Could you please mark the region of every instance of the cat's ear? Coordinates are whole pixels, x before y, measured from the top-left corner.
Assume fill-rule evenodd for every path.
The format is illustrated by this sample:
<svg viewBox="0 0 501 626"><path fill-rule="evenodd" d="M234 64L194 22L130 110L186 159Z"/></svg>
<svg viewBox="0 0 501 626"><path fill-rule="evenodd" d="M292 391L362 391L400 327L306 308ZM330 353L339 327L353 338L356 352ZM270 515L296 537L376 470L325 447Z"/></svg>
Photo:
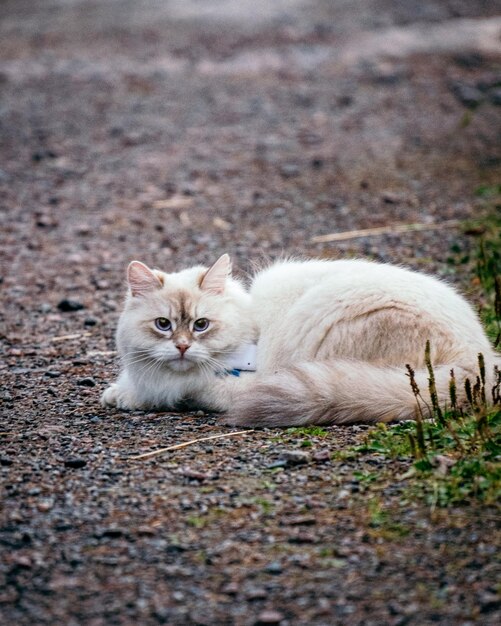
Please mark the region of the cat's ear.
<svg viewBox="0 0 501 626"><path fill-rule="evenodd" d="M132 261L129 265L127 271L127 278L132 296L142 296L161 287L162 283L158 276L149 268L144 264L138 261Z"/></svg>
<svg viewBox="0 0 501 626"><path fill-rule="evenodd" d="M224 291L227 278L231 272L231 261L228 254L223 254L208 270L203 277L200 284L201 289L210 293L218 294L222 294Z"/></svg>

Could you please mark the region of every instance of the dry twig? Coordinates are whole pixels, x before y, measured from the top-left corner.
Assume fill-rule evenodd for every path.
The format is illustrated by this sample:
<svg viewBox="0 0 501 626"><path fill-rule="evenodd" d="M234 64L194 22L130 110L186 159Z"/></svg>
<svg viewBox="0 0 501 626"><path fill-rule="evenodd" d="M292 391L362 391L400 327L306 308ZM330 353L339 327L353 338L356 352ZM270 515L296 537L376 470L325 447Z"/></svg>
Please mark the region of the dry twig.
<svg viewBox="0 0 501 626"><path fill-rule="evenodd" d="M51 337L49 340L52 342L58 342L63 341L83 338L91 336L91 332L82 332L84 333L80 333L64 335Z"/></svg>
<svg viewBox="0 0 501 626"><path fill-rule="evenodd" d="M229 433L218 434L191 440L156 450L146 453L131 457L127 457L126 460L140 460L153 457L164 453L165 452L180 449L191 445L210 440L246 434L255 431L252 429L249 430L237 431Z"/></svg>
<svg viewBox="0 0 501 626"><path fill-rule="evenodd" d="M311 239L311 243L325 243L337 241L342 241L355 238L380 235L385 234L394 234L427 230L439 230L447 228L454 228L461 225L461 221L453 219L438 223L423 223L397 224L365 229L347 231L316 236Z"/></svg>

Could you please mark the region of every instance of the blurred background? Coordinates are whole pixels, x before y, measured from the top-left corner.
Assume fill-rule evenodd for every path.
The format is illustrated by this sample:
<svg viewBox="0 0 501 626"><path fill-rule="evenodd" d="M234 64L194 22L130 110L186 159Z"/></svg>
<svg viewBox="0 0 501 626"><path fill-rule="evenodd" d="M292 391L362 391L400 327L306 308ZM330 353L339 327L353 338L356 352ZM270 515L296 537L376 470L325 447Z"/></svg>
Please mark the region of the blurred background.
<svg viewBox="0 0 501 626"><path fill-rule="evenodd" d="M67 275L77 279L81 264L94 260L121 269L132 256L169 270L228 251L248 270L248 258L295 253L329 256L350 253L410 262L439 257L454 233L416 235L367 237L326 245L312 242L313 236L401 223L433 222L470 217L475 213L475 190L498 182L501 165L500 119L501 85L501 8L496 0L284 0L272 2L253 0L5 0L0 4L1 166L2 219L11 235L4 248L9 263L28 271L42 260L59 259L57 276L46 276L45 287Z"/></svg>

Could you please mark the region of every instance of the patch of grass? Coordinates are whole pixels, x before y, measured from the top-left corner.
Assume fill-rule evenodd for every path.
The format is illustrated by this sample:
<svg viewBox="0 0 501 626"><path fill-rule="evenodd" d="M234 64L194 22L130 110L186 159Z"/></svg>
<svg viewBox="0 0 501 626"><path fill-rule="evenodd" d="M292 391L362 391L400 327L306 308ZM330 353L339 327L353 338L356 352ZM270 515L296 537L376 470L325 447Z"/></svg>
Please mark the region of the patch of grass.
<svg viewBox="0 0 501 626"><path fill-rule="evenodd" d="M392 541L409 535L410 529L402 524L395 521L389 511L384 508L380 499L376 497L371 497L367 506L367 511L369 531L369 535L375 538L380 538L385 540Z"/></svg>
<svg viewBox="0 0 501 626"><path fill-rule="evenodd" d="M331 454L331 459L335 461L347 461L356 460L357 456L356 452L359 451L359 448L355 448L351 449L346 449L336 450Z"/></svg>
<svg viewBox="0 0 501 626"><path fill-rule="evenodd" d="M322 568L325 569L329 568L330 569L339 569L344 567L347 565L347 561L345 559L335 558L325 558L322 562Z"/></svg>
<svg viewBox="0 0 501 626"><path fill-rule="evenodd" d="M313 442L311 440L307 439L300 440L299 447L304 448L308 448L313 446Z"/></svg>
<svg viewBox="0 0 501 626"><path fill-rule="evenodd" d="M369 433L365 445L357 447L358 451L375 451L389 458L413 458L413 466L404 477L410 480L410 493L423 498L432 506L444 506L477 499L491 505L498 501L501 490L501 407L498 405L488 410L474 410L462 415L447 411L442 412L443 424L435 416L422 422L423 445L417 446L419 422L409 422L392 426L381 425Z"/></svg>
<svg viewBox="0 0 501 626"><path fill-rule="evenodd" d="M432 506L443 506L477 499L489 504L497 503L501 490L501 403L500 398L501 380L499 376L493 391L494 405L488 405L486 397L487 391L484 385L483 360L479 357L479 375L473 387L467 380L466 388L469 404L467 412L459 409L456 404L454 381L451 377L451 408L440 409L433 387L433 371L430 365L430 393L432 400L431 417L426 419L417 412L416 421L390 426L380 425L369 433L363 446L358 446L357 451L376 452L390 458L405 457L413 459L413 467L404 477L411 479L413 493L425 498Z"/></svg>
<svg viewBox="0 0 501 626"><path fill-rule="evenodd" d="M410 452L408 438L409 434L413 434L415 430L415 424L412 422L404 422L391 426L381 423L368 433L364 443L354 448L355 452L373 453L377 453L390 458L408 457Z"/></svg>
<svg viewBox="0 0 501 626"><path fill-rule="evenodd" d="M265 480L262 483L262 488L272 493L277 490L277 485L273 481Z"/></svg>
<svg viewBox="0 0 501 626"><path fill-rule="evenodd" d="M315 442L311 438L322 438L327 436L330 432L321 427L313 425L314 426L297 427L293 427L285 429L282 434L269 438L274 443L282 443L287 444L293 441L295 447L304 448L309 448L314 446Z"/></svg>
<svg viewBox="0 0 501 626"><path fill-rule="evenodd" d="M186 521L188 525L194 528L198 529L202 529L215 522L219 520L227 514L227 510L217 507L213 508L207 513L199 515L191 515L186 517Z"/></svg>
<svg viewBox="0 0 501 626"><path fill-rule="evenodd" d="M384 510L379 499L372 498L369 502L368 508L369 520L369 525L374 527L377 526L381 526L388 518L388 514Z"/></svg>
<svg viewBox="0 0 501 626"><path fill-rule="evenodd" d="M264 515L268 515L272 514L275 508L275 503L265 498L260 497L256 497L255 499L254 497L254 503L261 507L261 513Z"/></svg>
<svg viewBox="0 0 501 626"><path fill-rule="evenodd" d="M375 471L372 472L367 470L361 471L353 471L353 478L357 480L363 484L368 484L377 481L380 476L380 473Z"/></svg>
<svg viewBox="0 0 501 626"><path fill-rule="evenodd" d="M329 432L322 427L313 425L314 426L297 427L293 427L286 429L285 433L297 436L322 437L328 436Z"/></svg>
<svg viewBox="0 0 501 626"><path fill-rule="evenodd" d="M495 184L493 185L482 185L478 187L475 191L475 195L482 198L486 198L490 199L495 197L501 195L501 184Z"/></svg>
<svg viewBox="0 0 501 626"><path fill-rule="evenodd" d="M199 516L191 515L186 518L186 521L188 525L198 529L205 527L207 524L207 518L203 516Z"/></svg>

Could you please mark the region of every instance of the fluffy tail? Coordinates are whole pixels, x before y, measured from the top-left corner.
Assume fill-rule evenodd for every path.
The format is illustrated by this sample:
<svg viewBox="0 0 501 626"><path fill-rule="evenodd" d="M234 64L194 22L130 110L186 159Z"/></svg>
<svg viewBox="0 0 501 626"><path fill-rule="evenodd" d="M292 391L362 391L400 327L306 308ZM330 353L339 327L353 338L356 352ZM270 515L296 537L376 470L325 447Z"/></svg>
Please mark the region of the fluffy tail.
<svg viewBox="0 0 501 626"><path fill-rule="evenodd" d="M226 423L234 425L263 426L295 426L313 424L344 424L358 422L370 423L414 419L417 402L404 368L378 366L363 362L345 360L333 362L307 362L289 370L279 372L271 376L256 380L255 384L238 395L234 400L232 409L225 419ZM434 367L434 373L439 403L443 404L449 400L450 364ZM478 373L473 368L454 367L459 402L463 401L464 379L469 378L474 385ZM416 371L415 378L422 397L428 402L428 373L424 369Z"/></svg>

